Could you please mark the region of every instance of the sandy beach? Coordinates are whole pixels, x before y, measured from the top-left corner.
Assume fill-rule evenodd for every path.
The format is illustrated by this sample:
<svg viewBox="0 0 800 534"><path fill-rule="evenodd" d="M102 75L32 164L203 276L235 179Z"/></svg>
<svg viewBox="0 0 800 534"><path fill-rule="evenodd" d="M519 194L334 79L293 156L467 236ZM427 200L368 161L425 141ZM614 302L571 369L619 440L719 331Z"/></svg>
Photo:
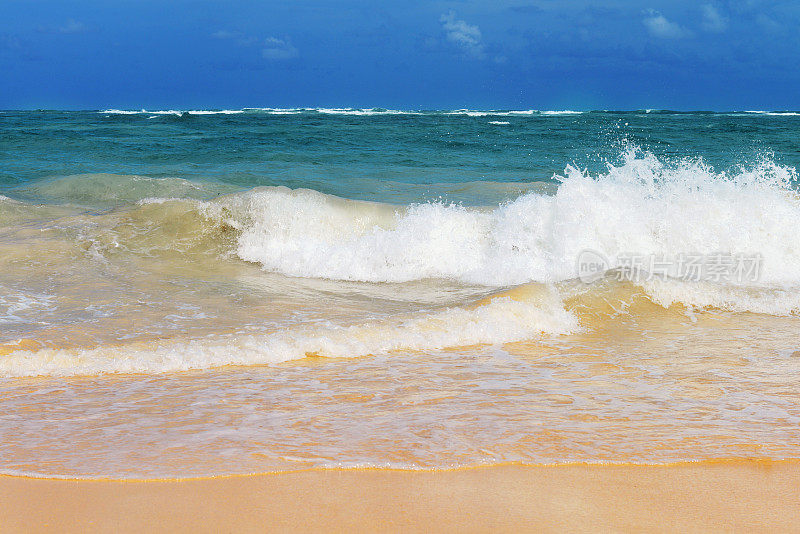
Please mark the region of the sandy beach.
<svg viewBox="0 0 800 534"><path fill-rule="evenodd" d="M666 466L522 466L512 465L431 472L369 469L359 470L324 470L204 479L146 481L89 481L0 477L0 532L148 532L379 531L546 531L729 532L796 532L800 526L800 462L729 461Z"/></svg>

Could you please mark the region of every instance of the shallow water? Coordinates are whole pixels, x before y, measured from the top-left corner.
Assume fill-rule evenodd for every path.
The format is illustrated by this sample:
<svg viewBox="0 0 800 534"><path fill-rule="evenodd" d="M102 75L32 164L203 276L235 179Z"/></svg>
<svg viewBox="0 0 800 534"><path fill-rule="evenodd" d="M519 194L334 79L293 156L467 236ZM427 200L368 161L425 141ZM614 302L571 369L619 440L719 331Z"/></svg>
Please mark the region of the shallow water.
<svg viewBox="0 0 800 534"><path fill-rule="evenodd" d="M800 301L800 202L795 183L800 116L781 114L423 112L400 113L383 110L249 110L233 113L10 112L0 117L0 472L83 477L167 477L259 472L318 466L383 466L427 468L506 462L661 462L730 457L798 458L800 361L796 339Z"/></svg>

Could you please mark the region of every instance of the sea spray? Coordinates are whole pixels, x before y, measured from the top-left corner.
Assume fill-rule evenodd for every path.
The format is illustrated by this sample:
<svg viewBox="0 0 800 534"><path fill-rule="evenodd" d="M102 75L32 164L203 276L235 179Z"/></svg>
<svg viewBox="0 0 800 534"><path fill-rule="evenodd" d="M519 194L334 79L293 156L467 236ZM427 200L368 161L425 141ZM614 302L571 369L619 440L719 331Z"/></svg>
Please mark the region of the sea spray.
<svg viewBox="0 0 800 534"><path fill-rule="evenodd" d="M571 165L557 179L562 183L554 195L530 193L494 208L473 208L441 203L416 204L406 207L377 207L373 204L347 202L314 192L279 189L259 189L246 194L247 223L238 239L237 254L243 260L260 263L264 269L295 276L378 282L399 282L427 278L445 278L490 286L503 286L532 282L553 282L577 277L576 262L582 251L592 250L609 259L609 270L621 266L620 256L635 254L674 258L681 254L759 254L764 258L759 284L800 285L800 238L794 230L800 226L800 197L789 186L796 178L794 170L766 161L736 174L716 173L699 158L667 165L649 153L630 148L619 166L609 165L607 172L592 176Z"/></svg>

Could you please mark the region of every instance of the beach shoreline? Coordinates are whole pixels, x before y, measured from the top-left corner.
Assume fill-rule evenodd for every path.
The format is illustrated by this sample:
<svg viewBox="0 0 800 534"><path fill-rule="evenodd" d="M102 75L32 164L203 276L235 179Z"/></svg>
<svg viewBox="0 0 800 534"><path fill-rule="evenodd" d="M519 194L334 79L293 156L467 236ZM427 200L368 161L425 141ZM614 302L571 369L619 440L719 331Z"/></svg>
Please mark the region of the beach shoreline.
<svg viewBox="0 0 800 534"><path fill-rule="evenodd" d="M505 465L434 471L411 471L380 469L324 469L256 475L166 480L73 480L0 476L0 532L248 532L277 531L543 531L714 531L783 532L796 530L800 514L800 461L723 460L661 465Z"/></svg>

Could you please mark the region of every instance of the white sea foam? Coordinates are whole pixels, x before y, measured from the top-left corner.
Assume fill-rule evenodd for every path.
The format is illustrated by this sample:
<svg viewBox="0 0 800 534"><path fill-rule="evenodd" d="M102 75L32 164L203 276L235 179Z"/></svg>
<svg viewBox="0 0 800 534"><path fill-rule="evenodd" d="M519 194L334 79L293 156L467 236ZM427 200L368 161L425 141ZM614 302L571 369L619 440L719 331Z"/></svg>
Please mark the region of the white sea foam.
<svg viewBox="0 0 800 534"><path fill-rule="evenodd" d="M152 111L149 111L145 109L136 110L126 109L105 109L99 112L108 115L138 115L142 114L155 115L181 115L185 112L172 109L168 109Z"/></svg>
<svg viewBox="0 0 800 534"><path fill-rule="evenodd" d="M762 265L757 280L724 281L714 284L643 284L654 300L667 306L674 303L781 314L800 312L797 296L800 283L800 197L793 188L796 172L766 159L734 172L718 173L696 158L667 162L631 147L618 165L610 165L606 171L596 176L571 166L556 178L561 184L554 192L530 192L497 206L476 208L440 203L401 205L346 200L310 190L264 187L202 201L220 190L181 181L120 177L118 187L108 188L117 178L102 176L104 197L96 197L96 176L43 183L36 192L43 197L54 187L56 196L90 202L150 199L192 197L198 199L177 212L198 210L215 225L224 221L226 250L269 271L297 277L370 282L403 282L425 279L446 279L462 283L499 287L534 282L550 283L578 278L577 262L585 250L593 251L606 259L608 270L625 266L631 255L663 258L675 264L682 255L760 255ZM171 212L146 214L170 219Z"/></svg>
<svg viewBox="0 0 800 534"><path fill-rule="evenodd" d="M51 295L28 291L22 291L2 286L0 286L0 324L33 323L37 322L41 313L53 308L53 303L54 297Z"/></svg>
<svg viewBox="0 0 800 534"><path fill-rule="evenodd" d="M508 125L511 123L507 121L491 121L487 124L498 125Z"/></svg>
<svg viewBox="0 0 800 534"><path fill-rule="evenodd" d="M800 116L800 112L792 111L774 111L752 110L748 110L743 112L747 114L755 114L771 116Z"/></svg>
<svg viewBox="0 0 800 534"><path fill-rule="evenodd" d="M544 115L579 115L585 113L581 111L567 110L552 110L550 111L542 111L541 114Z"/></svg>
<svg viewBox="0 0 800 534"><path fill-rule="evenodd" d="M262 112L275 115L291 115L300 114L308 110L304 108L245 108L244 111L249 111Z"/></svg>
<svg viewBox="0 0 800 534"><path fill-rule="evenodd" d="M157 373L235 365L267 365L313 356L332 357L354 357L404 351L438 350L443 348L483 344L498 344L534 338L543 334L561 334L578 330L577 322L573 315L566 311L557 295L544 286L526 293L524 297L501 295L473 307L459 307L375 320L371 322L345 326L330 324L286 328L269 335L235 335L196 339L183 342L158 342L92 349L43 349L36 351L17 350L0 359L0 377L85 375L104 373Z"/></svg>
<svg viewBox="0 0 800 534"><path fill-rule="evenodd" d="M473 117L482 117L499 113L500 112L486 111L471 110L465 109L456 110L450 111L445 112L446 115L461 115Z"/></svg>
<svg viewBox="0 0 800 534"><path fill-rule="evenodd" d="M583 114L583 111L561 110L474 110L462 109L460 110L446 111L445 114L450 115L461 115L473 117L500 116L534 116L539 115L548 116L571 115L576 115Z"/></svg>
<svg viewBox="0 0 800 534"><path fill-rule="evenodd" d="M796 296L800 281L800 197L791 187L796 171L765 160L730 174L715 172L700 160L660 161L652 154L630 149L619 164L594 177L570 165L557 180L562 183L552 192L532 191L498 206L477 208L441 203L398 205L348 200L309 190L268 187L202 200L232 190L175 179L155 180L144 177L82 176L39 183L36 196L67 198L93 205L130 200L149 205L170 197L179 203L197 199L177 212L196 209L215 224L225 222L226 247L233 243L233 253L243 260L261 265L266 270L297 277L370 282L402 282L425 279L446 279L463 283L500 287L532 282L557 282L578 277L577 261L587 249L605 258L608 270L624 266L631 255L663 258L675 264L682 255L738 254L761 257L760 276L755 280L726 281L718 284L648 285L647 292L664 305L679 301L687 304L783 314L800 310ZM151 213L146 216L172 217L170 210L162 214Z"/></svg>
<svg viewBox="0 0 800 534"><path fill-rule="evenodd" d="M378 108L368 109L342 108L316 108L315 111L323 114L346 115L366 116L379 115L392 115L415 114L413 111L406 111L386 109L376 109Z"/></svg>
<svg viewBox="0 0 800 534"><path fill-rule="evenodd" d="M239 236L237 254L244 260L260 263L265 269L295 276L378 282L396 282L427 278L445 278L500 287L532 281L550 282L577 277L576 262L582 250L594 250L608 258L610 269L621 265L621 256L633 254L674 257L684 254L762 254L763 262L760 284L800 285L800 198L789 186L795 171L767 161L733 175L715 172L699 160L685 160L668 166L650 154L630 150L620 166L610 166L606 173L594 177L574 167L567 168L555 195L529 193L496 208L475 209L435 203L399 207L344 201L314 192L276 188L256 190L241 199L248 219Z"/></svg>
<svg viewBox="0 0 800 534"><path fill-rule="evenodd" d="M350 115L357 116L390 115L417 114L421 112L373 108L299 108L253 108L210 110L193 109L189 110L131 110L109 109L100 111L100 113L109 114L136 115L140 114L157 115L181 115L185 114L194 115L225 115L249 113L260 113L280 115L292 115L304 113L317 113L331 115Z"/></svg>
<svg viewBox="0 0 800 534"><path fill-rule="evenodd" d="M559 110L474 110L467 109L435 111L405 110L374 108L278 108L264 107L262 108L251 108L216 110L132 110L110 109L103 110L98 113L111 115L115 114L126 115L133 115L146 114L150 116L167 115L224 115L248 113L261 113L275 115L294 115L306 113L329 115L360 116L405 115L442 115L477 117L498 116L531 116L540 115L547 116L576 115L584 113L583 111Z"/></svg>
<svg viewBox="0 0 800 534"><path fill-rule="evenodd" d="M198 115L212 115L221 114L225 115L234 114L240 114L245 112L246 110L242 109L238 110L229 110L189 110L188 113Z"/></svg>
<svg viewBox="0 0 800 534"><path fill-rule="evenodd" d="M673 279L655 278L641 282L651 300L666 308L676 304L683 304L697 308L714 308L737 312L751 312L772 315L791 315L800 312L800 287L779 287L765 288L743 287L727 284L714 283L707 281L696 281L690 282Z"/></svg>

